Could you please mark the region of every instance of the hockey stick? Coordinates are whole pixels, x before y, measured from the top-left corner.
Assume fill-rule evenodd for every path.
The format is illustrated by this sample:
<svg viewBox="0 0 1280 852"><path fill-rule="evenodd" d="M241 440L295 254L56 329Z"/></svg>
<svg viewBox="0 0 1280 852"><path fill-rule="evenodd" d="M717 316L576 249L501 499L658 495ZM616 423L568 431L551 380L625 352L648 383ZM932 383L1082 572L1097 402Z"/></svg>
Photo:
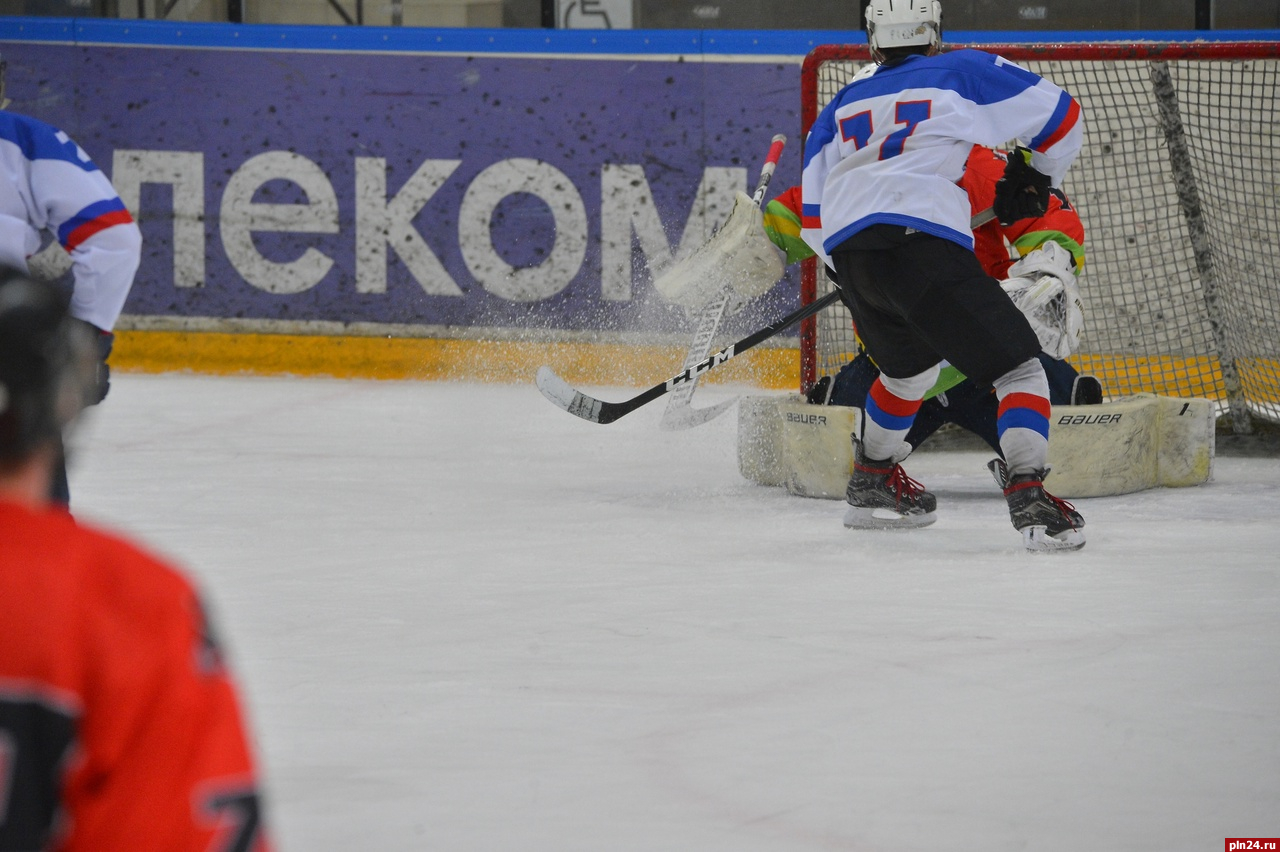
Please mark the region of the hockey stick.
<svg viewBox="0 0 1280 852"><path fill-rule="evenodd" d="M693 428L719 416L736 402L736 397L706 408L696 409L689 404L700 377L695 377L691 382L683 383L671 394L659 425L663 429L672 430ZM732 285L726 284L712 301L699 310L697 330L683 364L684 369L691 369L708 356L717 330L733 297ZM758 209L762 202L787 140L785 134L774 135L751 200Z"/></svg>
<svg viewBox="0 0 1280 852"><path fill-rule="evenodd" d="M611 423L717 366L750 349L795 324L814 315L838 300L841 291L836 287L822 297L779 320L726 347L695 365L630 399L616 403L599 400L574 389L548 366L539 367L536 377L536 383L541 393L556 406L576 416L591 422L606 424ZM971 227L976 228L995 217L990 208L972 217Z"/></svg>
<svg viewBox="0 0 1280 852"><path fill-rule="evenodd" d="M599 400L577 391L546 365L538 369L536 383L544 396L559 408L590 422L608 424L682 385L695 380L700 375L742 353L830 305L839 298L840 291L836 289L808 305L724 348L667 380L628 400L616 403Z"/></svg>

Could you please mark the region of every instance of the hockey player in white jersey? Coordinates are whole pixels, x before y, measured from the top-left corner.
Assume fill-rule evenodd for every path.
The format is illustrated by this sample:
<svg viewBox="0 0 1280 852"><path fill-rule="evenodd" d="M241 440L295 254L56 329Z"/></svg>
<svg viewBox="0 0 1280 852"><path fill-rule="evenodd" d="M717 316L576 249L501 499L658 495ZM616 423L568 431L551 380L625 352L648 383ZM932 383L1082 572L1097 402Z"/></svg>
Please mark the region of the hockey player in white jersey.
<svg viewBox="0 0 1280 852"><path fill-rule="evenodd" d="M7 111L5 95L6 62L0 55L0 265L27 272L28 258L40 250L47 237L56 240L73 260L70 315L94 328L100 356L97 401L105 397L109 388L108 360L113 340L113 332L141 260L141 233L113 186L83 150L61 130L35 119ZM53 498L65 505L70 501L64 467L56 477Z"/></svg>
<svg viewBox="0 0 1280 852"><path fill-rule="evenodd" d="M1027 148L1013 158L997 188L995 211L1002 223L1044 214L1052 186L1060 186L1082 143L1083 125L1078 102L1054 84L998 56L974 50L943 52L940 0L871 0L866 11L867 34L875 65L867 67L826 106L809 131L802 178L802 237L835 273L861 339L883 374L867 398L862 436L854 436L855 466L847 491L846 527L916 527L935 521L936 497L904 473L899 463L910 448L903 442L945 359L975 382L993 386L999 401L997 430L1010 475L1005 492L1013 524L1030 550L1079 549L1084 544L1083 519L1073 507L1044 491L1050 408L1046 375L1036 356L1041 346L1029 323L975 257L968 196L958 184L972 145L998 146L1019 139Z"/></svg>

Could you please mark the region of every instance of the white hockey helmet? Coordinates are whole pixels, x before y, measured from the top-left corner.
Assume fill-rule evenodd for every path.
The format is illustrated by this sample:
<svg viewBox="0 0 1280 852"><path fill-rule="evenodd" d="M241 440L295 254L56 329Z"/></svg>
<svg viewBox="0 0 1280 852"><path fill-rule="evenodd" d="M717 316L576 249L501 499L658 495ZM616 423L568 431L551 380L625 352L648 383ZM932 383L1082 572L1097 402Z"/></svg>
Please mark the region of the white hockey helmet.
<svg viewBox="0 0 1280 852"><path fill-rule="evenodd" d="M884 62L883 50L900 47L927 46L930 55L941 51L941 26L942 12L940 0L870 0L865 12L865 22L871 54L877 65Z"/></svg>

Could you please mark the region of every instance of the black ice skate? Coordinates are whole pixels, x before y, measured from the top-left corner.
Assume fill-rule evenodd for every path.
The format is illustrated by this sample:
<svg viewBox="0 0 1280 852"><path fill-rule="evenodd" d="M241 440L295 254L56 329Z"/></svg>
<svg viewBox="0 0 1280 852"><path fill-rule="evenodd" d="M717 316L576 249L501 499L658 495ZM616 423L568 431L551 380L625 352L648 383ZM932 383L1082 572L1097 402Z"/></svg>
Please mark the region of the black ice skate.
<svg viewBox="0 0 1280 852"><path fill-rule="evenodd" d="M854 438L854 469L846 490L846 500L849 506L844 518L844 526L851 528L888 529L921 527L935 522L936 498L919 483L908 476L900 465L891 460L871 460L866 458L860 441Z"/></svg>
<svg viewBox="0 0 1280 852"><path fill-rule="evenodd" d="M1046 492L1042 483L1047 470L1009 476L1004 490L1013 526L1022 533L1024 544L1031 552L1042 552L1079 549L1085 545L1084 520L1071 504Z"/></svg>

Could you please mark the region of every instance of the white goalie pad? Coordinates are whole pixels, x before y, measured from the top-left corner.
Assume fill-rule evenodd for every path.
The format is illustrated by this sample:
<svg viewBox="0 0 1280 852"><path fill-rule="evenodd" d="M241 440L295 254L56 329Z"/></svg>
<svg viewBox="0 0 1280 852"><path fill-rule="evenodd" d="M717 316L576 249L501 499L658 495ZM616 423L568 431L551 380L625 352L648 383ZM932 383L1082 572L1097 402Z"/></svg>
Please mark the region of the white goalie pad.
<svg viewBox="0 0 1280 852"><path fill-rule="evenodd" d="M785 484L787 467L782 448L782 425L784 421L781 409L784 405L808 405L802 395L792 394L787 396L766 396L744 397L740 400L738 428L738 456L739 470L744 478L761 485L778 486Z"/></svg>
<svg viewBox="0 0 1280 852"><path fill-rule="evenodd" d="M1157 487L1185 487L1210 481L1215 453L1214 406L1210 400L1140 395L1093 406L1052 406L1048 462L1052 468L1045 485L1053 494L1067 499L1126 494ZM853 462L850 434L859 427L860 409L837 406L815 406L794 395L785 397L744 397L739 408L739 470L746 479L764 485L782 486L795 495L842 500Z"/></svg>
<svg viewBox="0 0 1280 852"><path fill-rule="evenodd" d="M1077 349L1084 326L1083 304L1073 271L1073 261L1069 252L1057 243L1047 242L1011 266L1009 270L1010 277L1001 283L1002 288L1028 319L1044 351L1054 358L1064 359Z"/></svg>
<svg viewBox="0 0 1280 852"><path fill-rule="evenodd" d="M666 300L691 310L698 310L728 287L745 300L761 295L773 286L784 274L786 263L786 254L770 240L764 229L762 210L746 193L737 192L733 210L724 224L714 235L691 254L677 261L654 277L653 285Z"/></svg>
<svg viewBox="0 0 1280 852"><path fill-rule="evenodd" d="M1211 479L1215 450L1215 405L1208 399L1163 397L1151 394L1143 394L1112 402L1088 406L1052 406L1048 463L1052 469L1044 482L1049 491L1063 497L1087 497L1126 494L1157 486L1179 487L1203 484Z"/></svg>
<svg viewBox="0 0 1280 852"><path fill-rule="evenodd" d="M851 435L860 429L861 409L851 407L811 405L800 394L782 397L745 397L740 401L739 412L738 449L739 469L744 478L760 484L785 487L790 493L805 497L843 499L853 463Z"/></svg>

